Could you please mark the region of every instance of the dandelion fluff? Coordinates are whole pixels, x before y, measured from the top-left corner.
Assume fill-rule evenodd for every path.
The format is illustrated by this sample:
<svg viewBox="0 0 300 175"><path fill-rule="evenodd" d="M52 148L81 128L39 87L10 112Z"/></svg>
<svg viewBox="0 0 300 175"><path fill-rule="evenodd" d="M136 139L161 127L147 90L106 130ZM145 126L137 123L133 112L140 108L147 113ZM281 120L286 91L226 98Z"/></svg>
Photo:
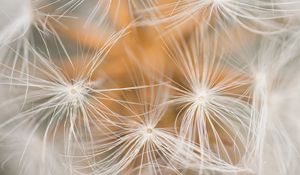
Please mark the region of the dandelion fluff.
<svg viewBox="0 0 300 175"><path fill-rule="evenodd" d="M143 25L155 25L163 23L167 23L169 28L173 29L183 24L187 24L186 21L190 20L189 24L194 23L197 25L207 25L217 30L225 30L229 26L233 25L236 26L240 26L252 32L262 34L267 34L274 33L285 30L286 25L288 24L291 16L295 16L297 13L297 8L300 2L291 0L287 2L277 1L265 1L257 0L251 1L241 0L237 1L233 0L191 0L183 1L179 0L169 1L154 1L150 0L146 3L142 3L136 13L144 17L140 24ZM293 9L287 7L288 4L294 7ZM132 4L140 4L133 0Z"/></svg>
<svg viewBox="0 0 300 175"><path fill-rule="evenodd" d="M238 69L234 72L225 67L222 58L216 55L213 49L210 53L206 48L207 47L199 42L206 39L200 32L196 32L193 38L188 42L184 41L175 43L175 48L169 52L178 72L175 77L169 79L172 83L170 88L174 90L170 103L174 105L178 108L177 121L176 119L178 133L182 137L193 143L197 143L200 149L206 149L213 154L219 159L233 165L239 165L244 156L247 143L247 137L251 119L251 105L248 103L249 95L247 91L247 86L249 86L249 79ZM211 44L214 49L215 45Z"/></svg>
<svg viewBox="0 0 300 175"><path fill-rule="evenodd" d="M8 136L1 134L0 149L1 154L0 158L1 164L1 171L4 171L5 174L12 174L16 175L19 174L26 175L39 174L52 175L56 174L59 175L66 174L70 174L68 170L69 167L66 164L63 157L58 152L55 147L58 147L58 143L54 148L51 144L48 145L44 144L42 139L38 135L33 133L30 129L26 128L21 129L23 130L18 129ZM1 130L2 133L5 133L5 130ZM47 146L47 149L43 149Z"/></svg>

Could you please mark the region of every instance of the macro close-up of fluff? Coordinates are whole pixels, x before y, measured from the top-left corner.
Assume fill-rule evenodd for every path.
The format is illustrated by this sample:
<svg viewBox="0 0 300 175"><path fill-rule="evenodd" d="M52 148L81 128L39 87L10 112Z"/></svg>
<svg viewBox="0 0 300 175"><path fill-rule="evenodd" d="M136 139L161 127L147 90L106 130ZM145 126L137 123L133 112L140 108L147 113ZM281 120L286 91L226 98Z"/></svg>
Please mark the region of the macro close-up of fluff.
<svg viewBox="0 0 300 175"><path fill-rule="evenodd" d="M0 0L0 175L300 175L300 0Z"/></svg>

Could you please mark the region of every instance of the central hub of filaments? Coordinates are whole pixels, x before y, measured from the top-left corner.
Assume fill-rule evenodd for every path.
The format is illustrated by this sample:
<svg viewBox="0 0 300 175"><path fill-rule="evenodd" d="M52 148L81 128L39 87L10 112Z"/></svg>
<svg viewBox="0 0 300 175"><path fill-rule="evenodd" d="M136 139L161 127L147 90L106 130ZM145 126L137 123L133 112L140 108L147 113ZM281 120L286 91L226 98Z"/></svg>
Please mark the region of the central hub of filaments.
<svg viewBox="0 0 300 175"><path fill-rule="evenodd" d="M206 91L202 90L198 90L196 93L195 98L195 103L197 103L199 105L203 106L208 102L209 98L209 93Z"/></svg>
<svg viewBox="0 0 300 175"><path fill-rule="evenodd" d="M142 127L141 129L140 127L140 132L141 136L145 139L151 139L153 137L154 133L154 129L151 127Z"/></svg>
<svg viewBox="0 0 300 175"><path fill-rule="evenodd" d="M68 87L67 87L66 91L68 100L70 101L68 102L75 102L75 103L83 99L86 93L86 89L84 87L77 85L72 85Z"/></svg>
<svg viewBox="0 0 300 175"><path fill-rule="evenodd" d="M153 130L152 128L147 128L146 131L148 134L152 134Z"/></svg>

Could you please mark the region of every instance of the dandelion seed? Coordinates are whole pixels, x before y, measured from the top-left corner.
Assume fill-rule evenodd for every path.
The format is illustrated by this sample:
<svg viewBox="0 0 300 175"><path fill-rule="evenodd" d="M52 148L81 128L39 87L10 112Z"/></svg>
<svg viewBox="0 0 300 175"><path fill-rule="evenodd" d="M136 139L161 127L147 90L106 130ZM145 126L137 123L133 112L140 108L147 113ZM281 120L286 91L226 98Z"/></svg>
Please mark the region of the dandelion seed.
<svg viewBox="0 0 300 175"><path fill-rule="evenodd" d="M283 2L273 1L262 1L258 0L252 1L246 1L242 0L238 1L230 0L192 0L184 1L176 0L169 2L154 1L150 0L143 4L138 6L139 3L133 0L132 3L137 9L137 13L145 18L141 20L140 25L150 25L167 24L167 29L173 29L188 23L195 23L196 27L198 25L204 26L207 25L214 28L214 30L224 29L224 27L232 25L238 25L254 33L265 34L275 33L279 31L283 31L286 24L277 21L284 20L289 21L291 16L295 16L297 14L295 9L286 8L286 4L296 5L300 3L296 1Z"/></svg>
<svg viewBox="0 0 300 175"><path fill-rule="evenodd" d="M63 128L63 134L66 138L66 145L67 153L71 153L71 146L74 142L80 145L78 136L85 135L91 136L92 134L90 129L91 125L101 125L101 122L107 122L112 124L118 121L114 114L107 103L109 101L122 105L122 102L108 95L108 93L113 92L138 88L144 88L144 86L140 87L116 88L103 88L104 79L92 80L92 76L101 62L107 51L102 50L101 53L97 53L89 62L84 69L82 66L80 71L71 77L64 72L63 73L59 67L37 53L35 54L40 57L38 62L28 64L33 67L35 74L29 74L19 71L13 71L19 77L13 77L3 73L1 76L2 80L1 85L10 85L16 88L25 89L25 93L13 99L6 103L2 103L1 106L6 106L12 103L25 101L23 107L19 113L15 116L2 123L0 127L11 126L11 131L21 126L28 125L38 128L45 126L44 131L45 137L52 133L56 134L58 129ZM3 70L12 71L10 67L2 64ZM107 46L108 51L111 46ZM14 123L19 123L14 127ZM34 104L33 108L30 104Z"/></svg>
<svg viewBox="0 0 300 175"><path fill-rule="evenodd" d="M245 155L244 151L246 148L248 129L250 128L251 114L251 106L248 102L249 97L247 91L250 81L237 70L237 72L231 72L225 66L222 59L217 57L214 51L207 50L205 45L203 45L198 41L205 40L205 37L196 32L195 38L191 39L188 43L184 41L180 43L174 42L176 45L175 49L170 51L171 58L179 72L174 78L170 78L171 83L171 89L175 90L170 103L176 105L179 109L175 126L179 126L178 131L180 136L193 143L196 143L200 149L206 150L213 155L215 154L218 160L225 161L232 165L239 164ZM231 152L230 148L237 151Z"/></svg>

